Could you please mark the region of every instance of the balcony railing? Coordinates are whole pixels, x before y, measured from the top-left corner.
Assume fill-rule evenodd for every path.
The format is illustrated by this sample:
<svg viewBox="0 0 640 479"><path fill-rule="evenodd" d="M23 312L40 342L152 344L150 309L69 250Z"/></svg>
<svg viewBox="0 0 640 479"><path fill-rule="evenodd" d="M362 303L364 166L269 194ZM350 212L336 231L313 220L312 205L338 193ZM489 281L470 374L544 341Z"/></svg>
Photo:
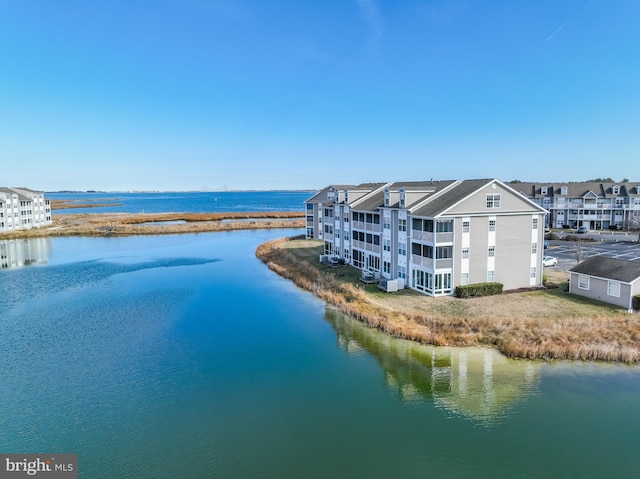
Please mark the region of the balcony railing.
<svg viewBox="0 0 640 479"><path fill-rule="evenodd" d="M443 233L436 233L436 243L444 243L453 242L453 233L451 232L445 232Z"/></svg>
<svg viewBox="0 0 640 479"><path fill-rule="evenodd" d="M433 259L431 258L423 257L419 255L412 254L411 256L411 260L414 265L433 268Z"/></svg>
<svg viewBox="0 0 640 479"><path fill-rule="evenodd" d="M436 269L448 269L452 268L453 263L453 259L451 258L445 258L441 259L436 259Z"/></svg>
<svg viewBox="0 0 640 479"><path fill-rule="evenodd" d="M433 243L433 234L432 232L428 232L413 230L412 233L412 238L416 240L424 242Z"/></svg>

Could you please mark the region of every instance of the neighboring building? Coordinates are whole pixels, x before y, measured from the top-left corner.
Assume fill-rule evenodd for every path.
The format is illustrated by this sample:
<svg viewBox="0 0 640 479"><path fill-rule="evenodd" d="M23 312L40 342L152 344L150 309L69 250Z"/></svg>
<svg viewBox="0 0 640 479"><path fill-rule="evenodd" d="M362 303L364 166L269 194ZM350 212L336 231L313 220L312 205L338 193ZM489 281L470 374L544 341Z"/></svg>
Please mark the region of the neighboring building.
<svg viewBox="0 0 640 479"><path fill-rule="evenodd" d="M640 263L593 255L570 270L570 292L576 294L626 308L630 313L633 309L632 296L640 294Z"/></svg>
<svg viewBox="0 0 640 479"><path fill-rule="evenodd" d="M567 183L518 183L509 185L550 212L544 225L553 228L578 228L583 226L590 230L607 229L638 229L640 225L640 182L571 182Z"/></svg>
<svg viewBox="0 0 640 479"><path fill-rule="evenodd" d="M543 225L545 210L497 179L380 183L343 187L329 186L306 202L308 217L307 237L324 240L324 254L342 258L346 262L383 280L398 280L402 285L433 296L452 294L458 285L486 282L501 282L507 290L540 285L542 281Z"/></svg>
<svg viewBox="0 0 640 479"><path fill-rule="evenodd" d="M9 231L36 228L52 224L50 201L44 197L44 192L31 190L27 188L14 188L0 187L0 231Z"/></svg>

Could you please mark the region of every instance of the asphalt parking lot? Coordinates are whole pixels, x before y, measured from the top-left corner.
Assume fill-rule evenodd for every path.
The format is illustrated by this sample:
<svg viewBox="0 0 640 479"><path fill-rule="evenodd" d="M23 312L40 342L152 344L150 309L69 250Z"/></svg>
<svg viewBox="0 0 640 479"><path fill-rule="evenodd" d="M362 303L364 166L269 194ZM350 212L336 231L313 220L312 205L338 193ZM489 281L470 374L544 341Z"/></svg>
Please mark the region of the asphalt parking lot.
<svg viewBox="0 0 640 479"><path fill-rule="evenodd" d="M563 270L568 270L577 264L576 259L578 249L580 249L583 256L583 260L592 256L602 256L624 260L640 262L640 243L636 242L637 234L629 235L601 235L592 234L584 235L585 239L594 239L597 241L584 241L580 242L557 240L549 240L549 247L545 249L544 256L555 256L558 260L558 265L552 268Z"/></svg>

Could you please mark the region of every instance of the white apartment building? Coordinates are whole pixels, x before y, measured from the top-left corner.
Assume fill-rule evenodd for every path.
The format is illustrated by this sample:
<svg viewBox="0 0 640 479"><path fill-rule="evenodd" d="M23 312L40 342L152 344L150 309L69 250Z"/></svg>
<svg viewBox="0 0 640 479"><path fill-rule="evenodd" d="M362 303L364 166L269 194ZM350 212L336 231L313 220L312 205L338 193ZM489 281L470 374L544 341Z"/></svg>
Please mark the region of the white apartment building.
<svg viewBox="0 0 640 479"><path fill-rule="evenodd" d="M329 186L305 202L307 214L307 238L324 240L324 254L342 259L355 267L373 274L381 280L397 280L402 285L433 296L453 294L457 285L487 282L501 282L506 290L542 285L543 229L545 210L505 184L494 179L460 181L456 180Z"/></svg>
<svg viewBox="0 0 640 479"><path fill-rule="evenodd" d="M0 231L9 231L36 228L52 224L50 200L45 198L44 192L36 191L26 188L18 188L0 187Z"/></svg>
<svg viewBox="0 0 640 479"><path fill-rule="evenodd" d="M519 183L509 185L513 188L547 210L548 214L545 225L551 228L578 228L583 226L590 230L611 229L636 229L640 227L640 182L570 182L568 183Z"/></svg>

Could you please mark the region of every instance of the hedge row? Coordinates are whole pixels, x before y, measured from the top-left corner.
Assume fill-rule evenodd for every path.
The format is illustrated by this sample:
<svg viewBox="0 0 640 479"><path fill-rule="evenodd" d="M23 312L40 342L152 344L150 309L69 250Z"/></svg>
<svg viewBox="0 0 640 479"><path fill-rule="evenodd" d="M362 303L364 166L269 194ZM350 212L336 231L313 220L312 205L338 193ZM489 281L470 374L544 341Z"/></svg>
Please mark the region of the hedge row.
<svg viewBox="0 0 640 479"><path fill-rule="evenodd" d="M474 284L457 286L455 292L455 296L459 298L466 298L486 296L502 294L504 284L496 282L487 282L485 283L478 283Z"/></svg>
<svg viewBox="0 0 640 479"><path fill-rule="evenodd" d="M640 295L634 295L632 299L632 306L634 310L639 311L640 311Z"/></svg>

